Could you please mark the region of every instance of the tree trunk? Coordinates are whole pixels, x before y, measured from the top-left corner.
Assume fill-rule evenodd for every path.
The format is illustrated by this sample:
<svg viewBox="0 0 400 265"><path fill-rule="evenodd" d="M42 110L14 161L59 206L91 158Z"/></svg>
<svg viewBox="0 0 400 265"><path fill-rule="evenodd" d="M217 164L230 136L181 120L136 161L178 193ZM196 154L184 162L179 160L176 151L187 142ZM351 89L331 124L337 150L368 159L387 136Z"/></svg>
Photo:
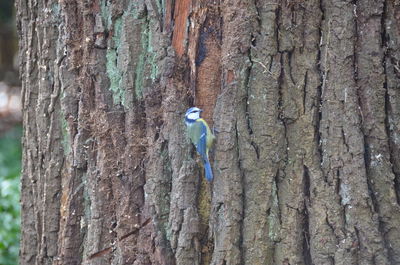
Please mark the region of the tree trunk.
<svg viewBox="0 0 400 265"><path fill-rule="evenodd" d="M390 0L341 1L337 0L284 1L274 0L229 1L187 0L62 0L17 0L17 10L20 45L24 129L23 144L21 264L152 264L183 265L210 264L214 265L301 264L331 265L376 264L400 264L400 3ZM201 161L186 135L183 117L186 109L194 105L204 109L204 119L219 131L211 157L214 181L209 183L205 180Z"/></svg>

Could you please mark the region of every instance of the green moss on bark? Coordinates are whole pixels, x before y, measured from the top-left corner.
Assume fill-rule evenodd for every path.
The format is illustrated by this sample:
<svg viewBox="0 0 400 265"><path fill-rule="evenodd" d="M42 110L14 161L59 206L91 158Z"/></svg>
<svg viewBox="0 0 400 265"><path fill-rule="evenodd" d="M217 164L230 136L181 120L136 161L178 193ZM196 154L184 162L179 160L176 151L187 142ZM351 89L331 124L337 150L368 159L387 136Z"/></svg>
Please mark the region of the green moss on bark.
<svg viewBox="0 0 400 265"><path fill-rule="evenodd" d="M122 73L118 66L118 51L121 44L122 20L121 18L117 18L114 22L113 29L114 27L112 40L115 48L108 48L106 56L107 61L106 64L107 73L110 81L110 85L109 89L112 91L114 104L120 104L125 105L125 89L121 85Z"/></svg>

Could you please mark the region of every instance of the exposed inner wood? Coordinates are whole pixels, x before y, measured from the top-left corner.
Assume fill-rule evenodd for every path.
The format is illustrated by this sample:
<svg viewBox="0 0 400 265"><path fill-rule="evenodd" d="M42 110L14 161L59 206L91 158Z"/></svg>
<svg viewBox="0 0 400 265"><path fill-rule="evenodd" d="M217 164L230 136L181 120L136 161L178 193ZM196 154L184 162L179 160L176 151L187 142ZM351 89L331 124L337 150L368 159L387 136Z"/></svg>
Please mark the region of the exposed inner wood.
<svg viewBox="0 0 400 265"><path fill-rule="evenodd" d="M213 118L212 120L213 111L216 101L217 95L219 94L221 85L221 62L220 58L221 54L221 35L219 11L217 5L212 5L207 10L205 21L199 31L198 35L196 56L195 61L195 65L197 69L195 97L194 104L205 111L202 115L211 127L213 124Z"/></svg>
<svg viewBox="0 0 400 265"><path fill-rule="evenodd" d="M172 45L175 49L178 56L182 56L185 52L186 48L187 37L188 27L188 17L190 13L191 9L192 0L175 0L174 17L174 28L173 32Z"/></svg>

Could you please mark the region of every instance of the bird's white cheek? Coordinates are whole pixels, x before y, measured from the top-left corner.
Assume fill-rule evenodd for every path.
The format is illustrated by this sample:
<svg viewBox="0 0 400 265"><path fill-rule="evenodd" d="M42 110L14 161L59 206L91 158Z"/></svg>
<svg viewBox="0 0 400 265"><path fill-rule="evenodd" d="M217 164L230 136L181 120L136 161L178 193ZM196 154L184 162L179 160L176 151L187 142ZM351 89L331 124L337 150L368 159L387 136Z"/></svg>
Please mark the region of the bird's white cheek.
<svg viewBox="0 0 400 265"><path fill-rule="evenodd" d="M199 114L197 113L191 113L187 115L188 119L195 120L199 118Z"/></svg>

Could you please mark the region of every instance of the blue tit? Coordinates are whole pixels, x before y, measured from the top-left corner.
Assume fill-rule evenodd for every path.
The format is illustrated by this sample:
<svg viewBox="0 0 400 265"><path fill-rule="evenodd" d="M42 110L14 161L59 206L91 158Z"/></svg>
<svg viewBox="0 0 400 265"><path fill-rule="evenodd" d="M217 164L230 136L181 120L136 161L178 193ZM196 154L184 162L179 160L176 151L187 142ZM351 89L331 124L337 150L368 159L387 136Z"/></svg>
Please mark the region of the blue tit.
<svg viewBox="0 0 400 265"><path fill-rule="evenodd" d="M200 118L200 114L202 110L196 107L193 107L188 109L185 115L185 121L187 128L188 135L192 142L195 146L197 151L202 158L205 170L205 175L207 180L210 181L213 179L213 175L211 167L209 160L208 153L209 150L212 146L215 137L212 133L208 125L204 119Z"/></svg>

